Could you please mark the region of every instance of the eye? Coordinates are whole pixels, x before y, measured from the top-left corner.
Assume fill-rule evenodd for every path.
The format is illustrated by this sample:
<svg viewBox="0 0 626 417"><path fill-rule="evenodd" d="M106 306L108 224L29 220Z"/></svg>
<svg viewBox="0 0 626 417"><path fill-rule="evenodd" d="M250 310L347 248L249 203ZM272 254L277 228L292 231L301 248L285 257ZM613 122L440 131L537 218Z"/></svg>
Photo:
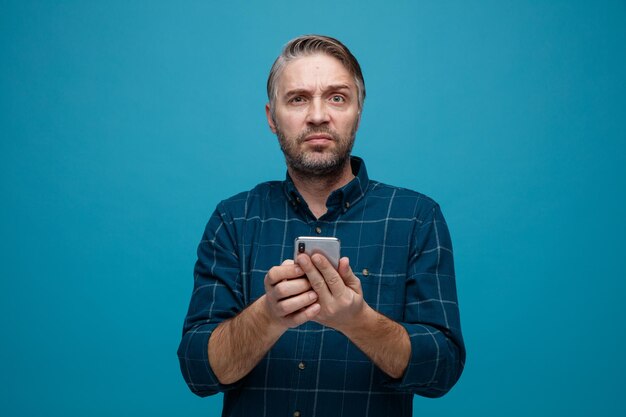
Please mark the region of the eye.
<svg viewBox="0 0 626 417"><path fill-rule="evenodd" d="M299 104L304 102L305 101L304 97L300 96L295 96L289 100L289 103Z"/></svg>
<svg viewBox="0 0 626 417"><path fill-rule="evenodd" d="M341 103L345 102L345 98L341 95L335 95L331 96L331 101L334 103Z"/></svg>

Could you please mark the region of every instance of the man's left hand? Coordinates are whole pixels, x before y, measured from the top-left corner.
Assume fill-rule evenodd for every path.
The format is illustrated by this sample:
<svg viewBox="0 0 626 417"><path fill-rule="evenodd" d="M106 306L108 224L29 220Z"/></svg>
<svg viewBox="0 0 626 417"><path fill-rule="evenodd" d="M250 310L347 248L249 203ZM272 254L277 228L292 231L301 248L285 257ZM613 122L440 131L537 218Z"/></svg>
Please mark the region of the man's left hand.
<svg viewBox="0 0 626 417"><path fill-rule="evenodd" d="M340 259L337 271L323 255L315 254L311 257L305 254L300 254L297 259L297 263L305 273L311 284L312 289L318 294L318 302L322 308L313 320L319 323L345 333L351 325L358 323L357 317L365 312L366 305L363 296L360 280L355 276L350 267L348 258L344 257Z"/></svg>

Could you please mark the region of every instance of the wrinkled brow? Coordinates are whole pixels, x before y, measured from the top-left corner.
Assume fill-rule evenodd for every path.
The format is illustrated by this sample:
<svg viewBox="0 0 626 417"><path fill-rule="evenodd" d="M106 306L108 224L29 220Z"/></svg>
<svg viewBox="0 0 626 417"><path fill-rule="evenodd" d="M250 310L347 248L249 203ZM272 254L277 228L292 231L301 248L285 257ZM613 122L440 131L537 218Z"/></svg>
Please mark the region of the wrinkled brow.
<svg viewBox="0 0 626 417"><path fill-rule="evenodd" d="M324 92L346 90L350 90L350 85L342 83L340 84L333 84L329 85L324 88ZM285 92L284 97L287 97L295 95L305 94L310 94L310 90L305 88L295 88Z"/></svg>

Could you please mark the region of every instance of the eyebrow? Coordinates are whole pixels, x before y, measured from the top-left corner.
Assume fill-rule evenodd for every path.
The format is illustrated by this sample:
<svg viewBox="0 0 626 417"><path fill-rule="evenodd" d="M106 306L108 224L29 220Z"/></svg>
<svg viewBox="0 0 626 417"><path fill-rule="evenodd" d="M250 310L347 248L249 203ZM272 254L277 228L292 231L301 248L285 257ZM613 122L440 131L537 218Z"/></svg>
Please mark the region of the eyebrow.
<svg viewBox="0 0 626 417"><path fill-rule="evenodd" d="M296 89L288 90L284 95L284 97L288 97L293 95L304 94L308 94L310 90L303 88L294 88ZM349 90L350 86L347 84L334 84L327 86L324 91Z"/></svg>

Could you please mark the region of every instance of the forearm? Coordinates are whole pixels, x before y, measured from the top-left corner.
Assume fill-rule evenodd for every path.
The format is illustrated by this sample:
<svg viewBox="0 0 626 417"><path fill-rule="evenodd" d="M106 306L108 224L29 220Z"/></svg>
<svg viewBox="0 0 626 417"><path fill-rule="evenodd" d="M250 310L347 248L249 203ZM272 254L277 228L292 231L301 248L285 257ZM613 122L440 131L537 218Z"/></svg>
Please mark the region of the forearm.
<svg viewBox="0 0 626 417"><path fill-rule="evenodd" d="M252 304L235 317L220 324L213 332L208 343L208 356L210 366L221 384L231 384L246 376L259 362L287 329L271 321L265 306L266 298L263 296Z"/></svg>
<svg viewBox="0 0 626 417"><path fill-rule="evenodd" d="M365 303L361 317L351 326L341 331L364 353L370 358L377 367L393 378L401 378L407 367L411 353L411 345L409 337L404 327L374 310Z"/></svg>

